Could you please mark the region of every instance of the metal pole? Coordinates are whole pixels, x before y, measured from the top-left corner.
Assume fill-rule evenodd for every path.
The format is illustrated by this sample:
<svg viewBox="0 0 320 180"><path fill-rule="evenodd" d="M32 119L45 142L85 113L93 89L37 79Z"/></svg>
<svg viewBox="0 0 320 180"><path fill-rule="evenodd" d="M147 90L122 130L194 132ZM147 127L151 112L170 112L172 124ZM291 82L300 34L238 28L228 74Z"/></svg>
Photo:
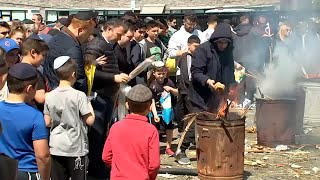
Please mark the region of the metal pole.
<svg viewBox="0 0 320 180"><path fill-rule="evenodd" d="M131 7L132 12L134 12L136 3L136 0L131 0L130 9Z"/></svg>

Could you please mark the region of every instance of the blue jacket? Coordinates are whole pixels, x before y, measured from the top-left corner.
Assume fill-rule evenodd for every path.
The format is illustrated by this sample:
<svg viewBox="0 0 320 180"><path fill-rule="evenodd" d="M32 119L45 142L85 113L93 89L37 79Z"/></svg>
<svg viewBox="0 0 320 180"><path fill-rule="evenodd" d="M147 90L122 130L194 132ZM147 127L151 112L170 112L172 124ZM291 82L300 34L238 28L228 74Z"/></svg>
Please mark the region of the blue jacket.
<svg viewBox="0 0 320 180"><path fill-rule="evenodd" d="M85 64L82 51L81 44L72 36L70 31L66 28L65 28L52 38L48 44L49 48L48 54L46 59L43 64L44 75L45 75L51 90L54 89L59 85L59 80L53 68L54 61L57 57L62 56L69 56L76 61L77 65L78 65L77 70L77 80L74 85L75 89L79 90L85 93L87 93L88 88L87 83L87 78L85 74L84 65Z"/></svg>

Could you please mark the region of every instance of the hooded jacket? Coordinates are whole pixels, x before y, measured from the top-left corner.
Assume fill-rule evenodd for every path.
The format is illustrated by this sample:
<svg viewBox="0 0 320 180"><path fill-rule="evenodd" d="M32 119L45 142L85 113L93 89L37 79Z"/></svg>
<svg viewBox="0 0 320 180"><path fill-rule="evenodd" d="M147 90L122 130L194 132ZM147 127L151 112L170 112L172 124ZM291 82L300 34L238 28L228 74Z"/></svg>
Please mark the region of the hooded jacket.
<svg viewBox="0 0 320 180"><path fill-rule="evenodd" d="M230 25L223 23L217 25L217 27L215 31L212 35L209 41L202 44L196 49L192 63L191 68L193 91L195 92L190 93L190 97L191 101L201 109L207 110L208 106L209 100L210 99L215 96L215 92L211 90L211 89L206 83L208 79L215 80L216 82L220 82L226 85L226 90L233 83L235 82L234 75L234 66L232 50L233 50L232 41L232 36L231 29ZM226 38L230 42L227 48L223 52L219 52L219 51L215 43L215 41L221 38Z"/></svg>
<svg viewBox="0 0 320 180"><path fill-rule="evenodd" d="M234 44L233 42L234 48L233 52L234 58L234 60L238 62L249 62L253 60L253 58L250 58L250 55L254 49L253 44L253 37L251 32L252 26L253 25L247 24L241 24L234 28L234 32L236 33L234 36Z"/></svg>

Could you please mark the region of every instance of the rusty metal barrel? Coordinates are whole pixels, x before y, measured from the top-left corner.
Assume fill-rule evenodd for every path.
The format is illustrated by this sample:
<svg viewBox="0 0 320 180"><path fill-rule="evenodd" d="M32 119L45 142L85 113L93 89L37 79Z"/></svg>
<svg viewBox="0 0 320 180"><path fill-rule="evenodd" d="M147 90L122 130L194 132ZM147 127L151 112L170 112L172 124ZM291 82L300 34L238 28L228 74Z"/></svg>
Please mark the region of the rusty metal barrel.
<svg viewBox="0 0 320 180"><path fill-rule="evenodd" d="M275 100L257 99L256 104L256 113L257 135L257 140L258 144L271 147L275 147L277 145L290 145L295 144L296 126L296 100L292 99L280 100Z"/></svg>
<svg viewBox="0 0 320 180"><path fill-rule="evenodd" d="M198 175L201 180L243 180L244 162L245 126L245 116L241 119L239 115L235 113L230 112L228 120L225 122L220 120L216 120L214 116L209 114L202 114L197 117L196 126L198 133L197 162Z"/></svg>

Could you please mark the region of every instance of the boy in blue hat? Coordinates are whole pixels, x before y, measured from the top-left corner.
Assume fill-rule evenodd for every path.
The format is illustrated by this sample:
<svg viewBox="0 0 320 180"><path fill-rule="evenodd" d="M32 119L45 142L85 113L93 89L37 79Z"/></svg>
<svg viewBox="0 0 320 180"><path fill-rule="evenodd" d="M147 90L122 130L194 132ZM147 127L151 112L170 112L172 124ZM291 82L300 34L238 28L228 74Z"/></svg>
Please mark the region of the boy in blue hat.
<svg viewBox="0 0 320 180"><path fill-rule="evenodd" d="M3 128L3 132L0 136L0 153L4 154L19 161L18 168L18 180L23 179L28 179L35 180L40 178L43 180L50 180L50 175L51 163L48 142L48 133L42 113L27 104L27 102L30 102L34 97L38 80L36 69L31 65L24 63L19 63L12 66L9 70L7 79L7 83L9 91L9 95L5 101L0 102L0 122Z"/></svg>
<svg viewBox="0 0 320 180"><path fill-rule="evenodd" d="M6 53L6 59L5 59L9 68L20 61L20 48L18 44L12 39L8 38L5 38L0 40L0 47L4 49Z"/></svg>

